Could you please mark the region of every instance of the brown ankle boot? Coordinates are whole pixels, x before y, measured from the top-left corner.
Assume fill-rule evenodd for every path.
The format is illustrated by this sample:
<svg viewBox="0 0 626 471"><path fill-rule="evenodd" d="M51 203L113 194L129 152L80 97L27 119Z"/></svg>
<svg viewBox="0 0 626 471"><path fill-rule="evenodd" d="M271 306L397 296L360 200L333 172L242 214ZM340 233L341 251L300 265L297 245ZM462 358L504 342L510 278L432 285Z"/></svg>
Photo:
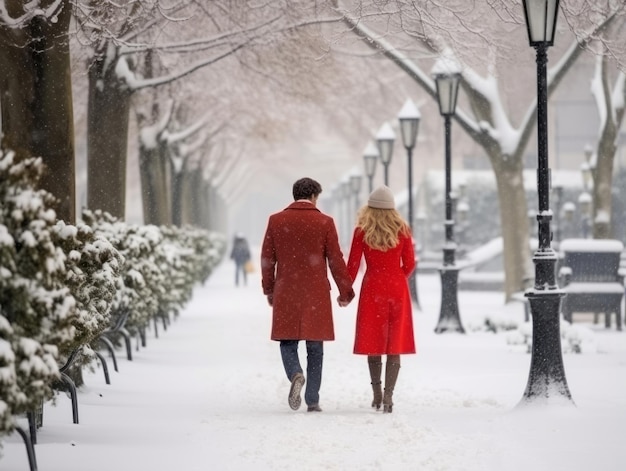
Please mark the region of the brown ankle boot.
<svg viewBox="0 0 626 471"><path fill-rule="evenodd" d="M370 374L372 390L373 390L373 400L371 406L379 410L381 406L383 398L382 386L381 382L382 366L381 356L368 356L368 365Z"/></svg>
<svg viewBox="0 0 626 471"><path fill-rule="evenodd" d="M400 366L400 359L399 355L388 355L386 364L385 377L385 386L383 398L383 412L387 413L391 413L393 408L393 403L392 399L394 390L399 372Z"/></svg>

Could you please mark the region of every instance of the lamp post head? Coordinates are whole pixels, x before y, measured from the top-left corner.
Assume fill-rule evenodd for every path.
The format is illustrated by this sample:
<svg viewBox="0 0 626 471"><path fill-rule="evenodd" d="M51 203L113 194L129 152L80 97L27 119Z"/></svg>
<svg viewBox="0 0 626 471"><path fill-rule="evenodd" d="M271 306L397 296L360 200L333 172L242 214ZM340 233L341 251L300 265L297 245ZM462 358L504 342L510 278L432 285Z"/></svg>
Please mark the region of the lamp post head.
<svg viewBox="0 0 626 471"><path fill-rule="evenodd" d="M362 176L359 174L352 174L349 179L351 191L356 195L358 195L360 191L361 187Z"/></svg>
<svg viewBox="0 0 626 471"><path fill-rule="evenodd" d="M378 148L380 156L381 161L384 165L388 165L391 160L393 151L393 147L395 140L395 134L390 124L386 122L381 127L376 136L376 141Z"/></svg>
<svg viewBox="0 0 626 471"><path fill-rule="evenodd" d="M456 72L451 73L435 73L434 77L436 84L437 97L439 106L440 114L445 117L454 115L456 106L460 77L460 73Z"/></svg>
<svg viewBox="0 0 626 471"><path fill-rule="evenodd" d="M369 142L365 149L363 153L365 172L368 178L372 178L375 174L377 161L380 155L378 150L376 146L371 142Z"/></svg>
<svg viewBox="0 0 626 471"><path fill-rule="evenodd" d="M559 0L523 0L523 5L529 41L531 47L542 45L547 46L552 46L554 42L554 38L558 13Z"/></svg>
<svg viewBox="0 0 626 471"><path fill-rule="evenodd" d="M458 217L460 223L463 223L467 221L467 219L469 211L469 205L466 201L462 200L458 203L457 209Z"/></svg>
<svg viewBox="0 0 626 471"><path fill-rule="evenodd" d="M584 162L581 166L581 171L583 182L583 186L585 190L586 191L591 188L592 180L592 171L590 166L588 162Z"/></svg>
<svg viewBox="0 0 626 471"><path fill-rule="evenodd" d="M414 147L416 142L419 123L421 115L417 107L409 97L405 103L398 116L403 143L405 148L410 149Z"/></svg>

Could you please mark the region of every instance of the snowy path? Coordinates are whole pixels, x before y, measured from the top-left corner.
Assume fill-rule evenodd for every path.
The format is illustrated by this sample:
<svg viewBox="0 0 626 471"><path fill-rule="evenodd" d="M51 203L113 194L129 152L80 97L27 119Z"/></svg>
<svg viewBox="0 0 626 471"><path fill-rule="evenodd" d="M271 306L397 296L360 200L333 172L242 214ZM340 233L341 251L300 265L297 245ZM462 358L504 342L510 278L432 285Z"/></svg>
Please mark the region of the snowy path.
<svg viewBox="0 0 626 471"><path fill-rule="evenodd" d="M40 471L97 471L142 469L151 471L240 470L448 470L453 471L582 470L620 471L626 468L626 333L596 331L599 354L565 355L566 373L577 407L528 410L516 408L527 381L530 356L506 344L504 335L481 333L434 335L440 300L438 275L419 276L419 291L423 310L415 313L418 355L404 356L394 402L394 413L384 415L369 408L371 397L366 359L351 354L356 304L335 311L337 341L326 344L320 415L290 410L285 402L289 386L281 367L278 345L269 340L270 312L260 288L259 274L253 274L247 287L233 287L233 266L227 261L219 267L176 322L156 340L152 332L147 348L136 351L131 363L119 352L120 373L112 372L112 385L105 385L101 369L86 375L87 386L79 395L80 424L72 425L69 398L60 395L55 406L47 404L36 450ZM459 293L460 313L464 321L504 310L499 293ZM5 439L0 471L28 470L24 449L16 435ZM523 316L520 306L508 309L512 316Z"/></svg>

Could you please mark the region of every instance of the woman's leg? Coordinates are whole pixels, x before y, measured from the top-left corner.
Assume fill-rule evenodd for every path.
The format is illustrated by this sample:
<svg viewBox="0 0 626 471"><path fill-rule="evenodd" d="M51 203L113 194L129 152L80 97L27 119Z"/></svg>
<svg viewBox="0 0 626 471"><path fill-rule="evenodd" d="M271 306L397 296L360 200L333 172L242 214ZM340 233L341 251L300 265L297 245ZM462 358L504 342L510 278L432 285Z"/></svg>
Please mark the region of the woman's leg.
<svg viewBox="0 0 626 471"><path fill-rule="evenodd" d="M383 396L381 383L382 367L382 360L380 355L368 355L368 365L370 374L372 390L373 390L373 400L371 406L376 408L377 410L381 407Z"/></svg>
<svg viewBox="0 0 626 471"><path fill-rule="evenodd" d="M383 411L390 414L392 411L393 402L392 398L400 368L400 355L387 355L385 375L385 386L383 400Z"/></svg>

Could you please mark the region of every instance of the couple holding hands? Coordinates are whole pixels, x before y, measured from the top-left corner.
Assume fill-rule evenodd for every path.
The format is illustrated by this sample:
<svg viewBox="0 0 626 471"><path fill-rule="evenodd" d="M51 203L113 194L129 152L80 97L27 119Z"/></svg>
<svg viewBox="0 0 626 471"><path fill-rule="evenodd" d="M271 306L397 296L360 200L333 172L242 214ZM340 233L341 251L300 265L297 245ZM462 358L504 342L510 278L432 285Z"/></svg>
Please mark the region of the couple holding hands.
<svg viewBox="0 0 626 471"><path fill-rule="evenodd" d="M416 264L410 227L395 208L394 195L388 187L382 186L372 192L366 205L359 210L347 264L343 258L334 221L317 208L317 201L322 189L320 184L311 178L301 178L293 184L293 203L283 210L270 216L261 249L261 269L263 290L272 309L271 340L279 341L282 361L290 386L287 403L295 411L301 406L301 390L305 388L304 397L308 412L321 412L319 401L323 360L323 342L335 340L328 269L339 291L338 304L346 307L356 295L352 287L364 257L366 265L358 302L354 348L353 353L367 356L373 396L371 407L389 414L393 409L393 394L400 367L400 355L415 353L411 300L407 281ZM300 341L306 341L307 356L306 377L299 361L298 346ZM384 390L382 380L382 355L386 355Z"/></svg>

